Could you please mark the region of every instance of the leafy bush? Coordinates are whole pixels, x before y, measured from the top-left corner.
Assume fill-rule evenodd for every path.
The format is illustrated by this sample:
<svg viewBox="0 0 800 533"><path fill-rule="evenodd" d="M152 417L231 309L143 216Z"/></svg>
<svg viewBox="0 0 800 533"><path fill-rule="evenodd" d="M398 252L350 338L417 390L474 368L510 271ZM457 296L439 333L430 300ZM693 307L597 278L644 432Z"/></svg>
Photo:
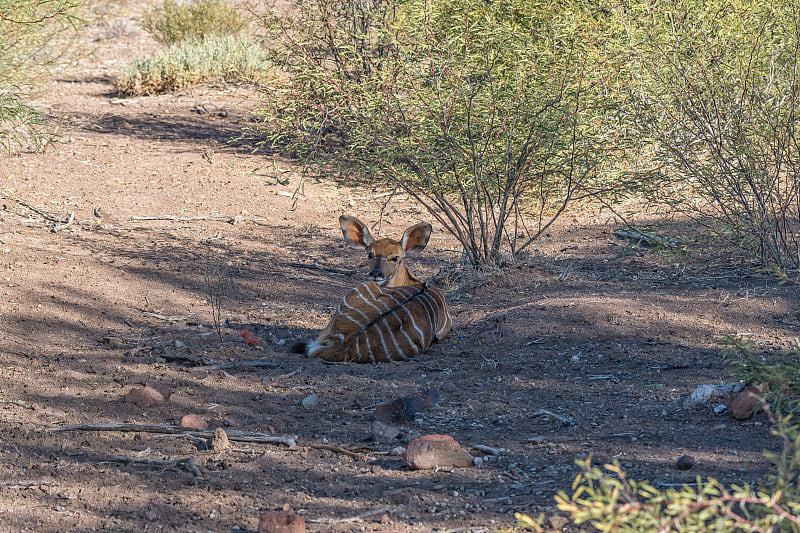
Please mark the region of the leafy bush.
<svg viewBox="0 0 800 533"><path fill-rule="evenodd" d="M733 365L734 375L743 382L749 385L758 385L762 388L761 395L774 412L791 414L795 417L800 418L800 347L778 353L756 353L755 342L727 336L722 342L727 346L721 354L725 361Z"/></svg>
<svg viewBox="0 0 800 533"><path fill-rule="evenodd" d="M257 41L249 37L215 36L211 35L201 40L190 39L172 47L153 57L140 57L123 66L115 82L116 89L122 96L133 96L152 95L182 89L199 83L216 81L235 82L261 82L268 78L270 73L265 52Z"/></svg>
<svg viewBox="0 0 800 533"><path fill-rule="evenodd" d="M31 141L38 146L46 142L43 119L39 113L26 102L26 91L37 83L37 77L71 50L64 43L65 35L76 28L80 22L74 14L81 2L69 0L0 0L0 146L9 151L14 144L22 146Z"/></svg>
<svg viewBox="0 0 800 533"><path fill-rule="evenodd" d="M187 2L176 0L164 0L163 4L158 8L147 13L143 19L142 26L145 30L152 34L155 39L162 44L171 45L177 44L187 39L193 39L198 40L210 35L238 35L245 25L245 21L241 13L225 0L200 0L196 2Z"/></svg>
<svg viewBox="0 0 800 533"><path fill-rule="evenodd" d="M800 263L800 141L797 134L797 116L800 111L800 85L796 76L800 67L800 11L795 0L759 0L746 2L735 0L664 0L654 9L649 1L625 0L617 3L617 11L628 33L632 80L629 94L635 120L653 155L654 196L681 212L691 215L768 265L783 269L796 269Z"/></svg>
<svg viewBox="0 0 800 533"><path fill-rule="evenodd" d="M415 198L462 244L466 258L473 264L495 263L524 251L574 201L605 189L600 170L608 165L610 136L602 119L609 101L590 88L589 73L595 67L593 55L583 48L581 29L571 22L573 12L517 0L498 2L387 0L332 2L314 0L297 4L297 12L276 13L266 22L275 43L275 59L291 77L291 83L264 94L264 121L273 128L268 141L320 169L362 179L388 180Z"/></svg>

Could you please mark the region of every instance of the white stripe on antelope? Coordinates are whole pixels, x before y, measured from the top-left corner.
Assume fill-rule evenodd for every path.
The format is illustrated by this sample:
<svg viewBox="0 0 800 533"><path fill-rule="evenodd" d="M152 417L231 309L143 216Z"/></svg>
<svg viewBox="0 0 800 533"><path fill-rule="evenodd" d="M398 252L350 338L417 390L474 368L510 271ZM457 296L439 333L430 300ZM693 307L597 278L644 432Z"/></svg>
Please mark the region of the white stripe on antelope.
<svg viewBox="0 0 800 533"><path fill-rule="evenodd" d="M386 238L373 241L366 226L354 217L342 216L339 221L345 238L352 246L366 248L368 255L371 277L379 282L369 281L358 285L346 294L328 325L315 340L308 343L303 351L310 356L332 361L375 362L404 360L424 351L434 342L445 338L452 326L452 318L444 295L441 290L419 280L408 271L403 261L406 254L421 251L427 243L432 229L429 223L420 223L406 230L400 242Z"/></svg>

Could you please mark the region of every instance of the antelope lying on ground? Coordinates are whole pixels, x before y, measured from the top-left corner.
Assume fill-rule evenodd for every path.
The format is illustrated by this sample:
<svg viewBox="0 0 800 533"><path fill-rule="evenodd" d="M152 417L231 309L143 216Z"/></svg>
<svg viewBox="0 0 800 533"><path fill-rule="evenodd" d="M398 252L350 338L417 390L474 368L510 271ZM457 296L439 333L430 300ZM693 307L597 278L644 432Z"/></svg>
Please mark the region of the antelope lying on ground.
<svg viewBox="0 0 800 533"><path fill-rule="evenodd" d="M427 349L433 341L444 339L452 326L452 318L443 293L437 288L420 281L409 272L403 261L406 254L421 251L427 244L433 227L427 223L416 224L405 231L400 242L387 238L373 240L366 225L354 217L343 215L339 220L345 240L354 247L367 249L371 281L359 284L345 295L328 325L315 340L307 343L301 350L309 356L332 361L376 362L407 359Z"/></svg>

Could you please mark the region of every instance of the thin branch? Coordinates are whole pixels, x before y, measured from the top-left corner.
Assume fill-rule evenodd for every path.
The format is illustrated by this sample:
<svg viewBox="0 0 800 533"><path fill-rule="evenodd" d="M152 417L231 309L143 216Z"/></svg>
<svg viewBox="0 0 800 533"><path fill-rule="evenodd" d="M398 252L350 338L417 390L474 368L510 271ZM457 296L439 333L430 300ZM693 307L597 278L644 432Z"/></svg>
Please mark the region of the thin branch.
<svg viewBox="0 0 800 533"><path fill-rule="evenodd" d="M207 430L171 425L146 425L123 423L101 423L95 424L87 423L47 428L47 431L57 432L66 431L112 431L158 433L167 434L182 434L193 437L212 438L215 430ZM290 447L296 446L296 441L291 437L271 435L267 434L234 430L227 430L226 433L231 441L273 444L280 444Z"/></svg>

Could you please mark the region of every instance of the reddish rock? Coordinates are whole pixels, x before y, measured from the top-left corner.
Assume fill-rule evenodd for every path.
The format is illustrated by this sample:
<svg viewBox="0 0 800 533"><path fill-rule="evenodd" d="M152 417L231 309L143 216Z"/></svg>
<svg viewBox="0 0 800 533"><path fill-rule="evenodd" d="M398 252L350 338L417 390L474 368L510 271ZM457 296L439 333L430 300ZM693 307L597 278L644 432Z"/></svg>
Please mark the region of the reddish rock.
<svg viewBox="0 0 800 533"><path fill-rule="evenodd" d="M464 449L460 445L451 435L428 435L412 440L407 446L404 459L406 465L414 469L424 469L464 467L473 465L474 457Z"/></svg>
<svg viewBox="0 0 800 533"><path fill-rule="evenodd" d="M149 386L143 387L133 387L125 396L125 401L134 405L155 406L163 404L166 400L162 394L157 390Z"/></svg>
<svg viewBox="0 0 800 533"><path fill-rule="evenodd" d="M187 427L197 429L208 429L208 424L205 419L200 416L196 414L189 414L184 416L181 420L180 425L183 427Z"/></svg>
<svg viewBox="0 0 800 533"><path fill-rule="evenodd" d="M306 529L304 519L299 515L283 511L271 511L261 515L258 528L258 533L305 533Z"/></svg>
<svg viewBox="0 0 800 533"><path fill-rule="evenodd" d="M728 410L731 416L736 419L742 420L750 418L760 408L762 401L760 397L760 391L755 387L750 386L744 389L732 397L728 405Z"/></svg>

